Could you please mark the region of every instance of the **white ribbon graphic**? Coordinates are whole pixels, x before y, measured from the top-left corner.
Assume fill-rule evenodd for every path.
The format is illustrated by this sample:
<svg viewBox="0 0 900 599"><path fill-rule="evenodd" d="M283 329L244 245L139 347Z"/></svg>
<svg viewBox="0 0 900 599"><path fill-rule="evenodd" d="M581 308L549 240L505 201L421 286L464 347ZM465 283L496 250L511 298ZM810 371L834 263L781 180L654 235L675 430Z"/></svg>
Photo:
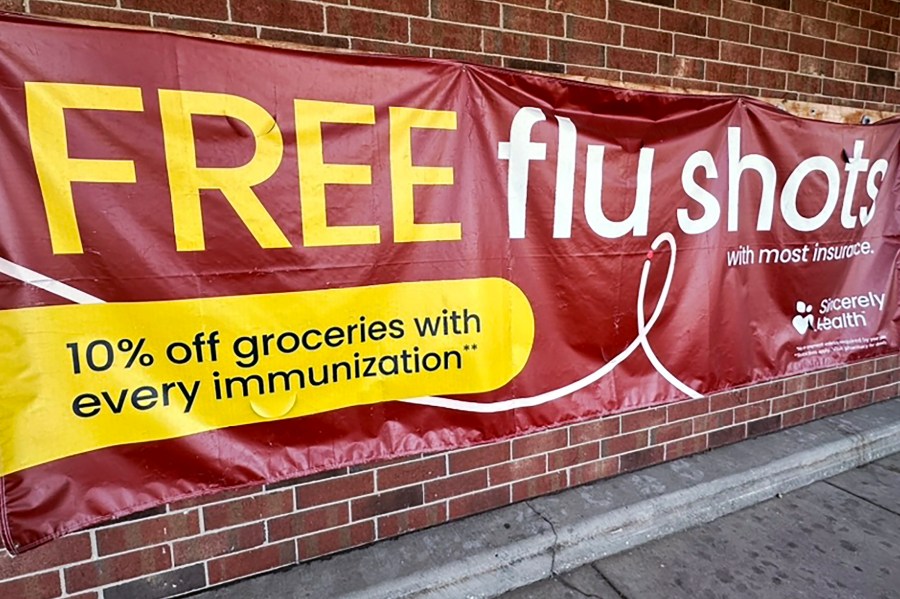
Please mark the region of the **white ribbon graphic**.
<svg viewBox="0 0 900 599"><path fill-rule="evenodd" d="M558 399L587 387L605 376L640 347L658 373L681 392L692 398L702 398L700 394L671 374L659 360L652 349L647 336L660 315L670 289L676 257L676 244L673 235L667 231L657 236L651 244L651 250L644 262L639 286L637 304L638 335L624 350L596 371L566 386L530 397L518 398L488 403L480 403L441 397L423 397L403 400L408 403L478 413L496 413L521 408L535 407ZM671 249L665 282L650 320L645 322L644 303L653 250L657 250L664 241Z"/></svg>

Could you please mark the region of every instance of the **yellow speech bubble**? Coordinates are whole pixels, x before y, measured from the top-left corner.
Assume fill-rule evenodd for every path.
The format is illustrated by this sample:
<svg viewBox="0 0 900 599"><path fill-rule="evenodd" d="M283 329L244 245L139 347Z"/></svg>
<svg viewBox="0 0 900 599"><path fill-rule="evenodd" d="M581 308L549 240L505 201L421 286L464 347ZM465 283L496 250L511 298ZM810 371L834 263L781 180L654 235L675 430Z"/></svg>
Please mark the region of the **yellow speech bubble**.
<svg viewBox="0 0 900 599"><path fill-rule="evenodd" d="M325 412L345 407L421 396L478 393L501 388L521 371L530 355L534 334L534 316L527 298L514 284L499 278L400 283L354 288L153 302L52 306L0 311L0 475L69 456L121 444L174 438L225 427Z"/></svg>

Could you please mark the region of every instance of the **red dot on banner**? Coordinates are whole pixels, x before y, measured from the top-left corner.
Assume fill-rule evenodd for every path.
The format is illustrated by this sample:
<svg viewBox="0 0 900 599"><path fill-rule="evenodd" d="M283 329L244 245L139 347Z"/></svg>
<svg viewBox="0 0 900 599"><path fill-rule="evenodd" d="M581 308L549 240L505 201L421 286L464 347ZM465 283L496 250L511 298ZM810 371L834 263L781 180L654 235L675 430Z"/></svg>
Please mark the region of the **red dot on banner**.
<svg viewBox="0 0 900 599"><path fill-rule="evenodd" d="M654 255L654 254L653 250L649 250L647 254L647 259L651 261Z"/></svg>

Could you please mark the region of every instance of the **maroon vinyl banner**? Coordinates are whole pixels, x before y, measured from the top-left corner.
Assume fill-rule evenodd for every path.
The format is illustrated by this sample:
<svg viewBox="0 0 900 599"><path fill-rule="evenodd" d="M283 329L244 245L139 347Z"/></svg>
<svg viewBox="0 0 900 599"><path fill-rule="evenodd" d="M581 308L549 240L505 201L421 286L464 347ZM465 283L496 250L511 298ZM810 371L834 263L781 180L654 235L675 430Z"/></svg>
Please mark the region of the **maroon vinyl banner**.
<svg viewBox="0 0 900 599"><path fill-rule="evenodd" d="M447 61L289 51L150 32L95 28L7 17L0 19L0 450L3 540L12 552L22 551L63 533L181 498L367 462L470 445L894 352L898 350L898 120L853 126L803 120L751 99L634 92Z"/></svg>

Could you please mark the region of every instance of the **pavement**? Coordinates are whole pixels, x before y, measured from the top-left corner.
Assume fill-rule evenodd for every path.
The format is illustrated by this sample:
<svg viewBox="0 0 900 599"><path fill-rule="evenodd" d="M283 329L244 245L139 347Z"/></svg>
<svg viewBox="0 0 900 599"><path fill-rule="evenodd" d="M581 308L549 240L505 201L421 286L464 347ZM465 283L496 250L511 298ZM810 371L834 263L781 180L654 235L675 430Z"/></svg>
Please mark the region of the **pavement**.
<svg viewBox="0 0 900 599"><path fill-rule="evenodd" d="M593 597L602 599L703 598L884 598L900 596L900 398L675 461L488 512L351 551L192 595L203 599L398 598L463 598L544 599Z"/></svg>

